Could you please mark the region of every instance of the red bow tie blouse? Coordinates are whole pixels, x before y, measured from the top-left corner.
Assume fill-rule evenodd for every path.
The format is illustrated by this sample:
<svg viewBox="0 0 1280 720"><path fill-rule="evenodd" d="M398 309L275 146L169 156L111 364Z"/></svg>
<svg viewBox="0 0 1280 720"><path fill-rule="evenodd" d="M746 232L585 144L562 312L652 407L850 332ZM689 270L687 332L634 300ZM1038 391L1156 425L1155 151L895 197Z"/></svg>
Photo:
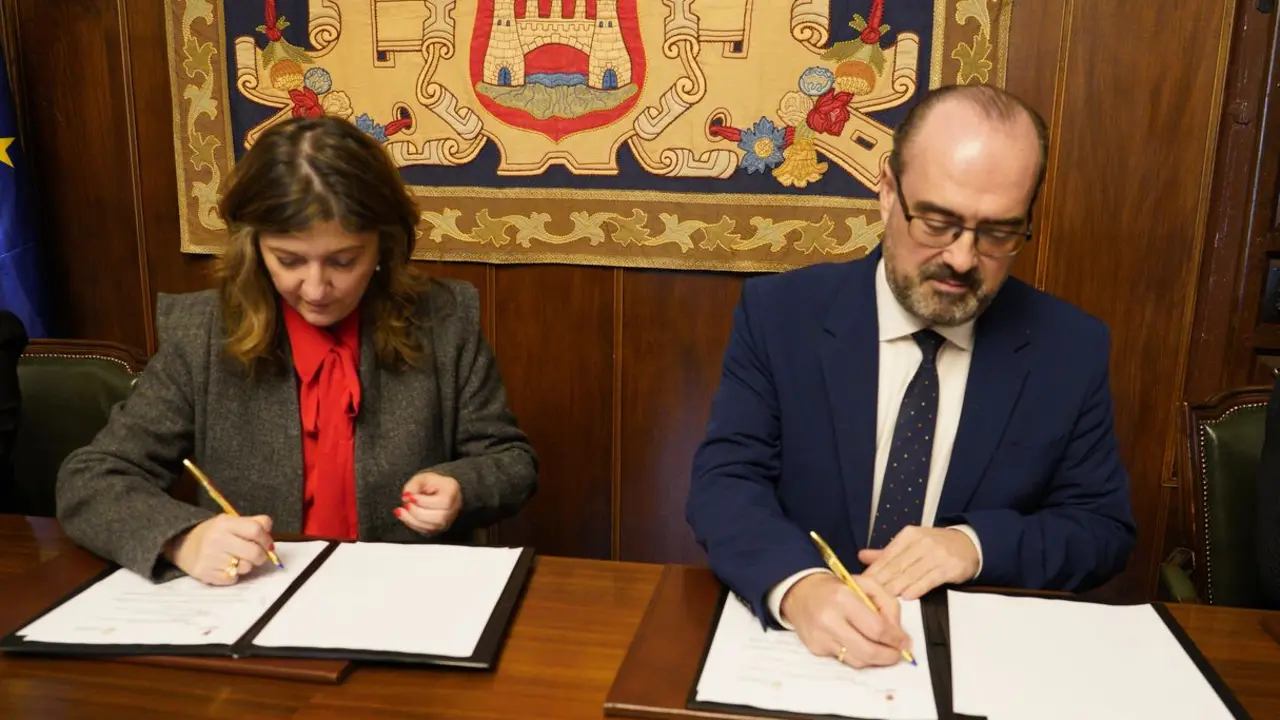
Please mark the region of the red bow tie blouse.
<svg viewBox="0 0 1280 720"><path fill-rule="evenodd" d="M358 308L331 329L316 327L305 320L294 308L282 303L285 324L298 377L304 477L303 532L309 536L348 540L358 539L358 519L355 488L354 423L360 407L361 391L359 380L360 315Z"/></svg>

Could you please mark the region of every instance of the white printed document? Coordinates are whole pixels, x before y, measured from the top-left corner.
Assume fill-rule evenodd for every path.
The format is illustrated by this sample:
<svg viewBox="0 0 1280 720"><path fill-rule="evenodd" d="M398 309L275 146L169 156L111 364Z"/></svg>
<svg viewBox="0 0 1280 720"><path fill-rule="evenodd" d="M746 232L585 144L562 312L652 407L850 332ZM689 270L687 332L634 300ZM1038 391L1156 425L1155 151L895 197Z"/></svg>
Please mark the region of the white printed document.
<svg viewBox="0 0 1280 720"><path fill-rule="evenodd" d="M875 720L937 720L936 705L930 676L920 601L901 602L901 624L912 640L912 654L918 663L915 667L906 661L884 668L853 669L831 657L814 657L793 631L764 630L757 618L732 594L724 604L696 690L696 701L804 714L824 714Z"/></svg>
<svg viewBox="0 0 1280 720"><path fill-rule="evenodd" d="M276 614L252 642L259 647L299 647L378 651L466 658L473 654L520 556L520 548L463 547L443 545L406 545L371 543L342 544Z"/></svg>
<svg viewBox="0 0 1280 720"><path fill-rule="evenodd" d="M492 667L500 650L500 639L512 619L519 588L510 585L527 582L533 553L530 549L440 545L312 541L275 543L285 569L263 566L229 586L209 586L187 576L157 584L124 568L105 576L10 636L0 638L0 651L113 654L113 650L181 655L367 658L371 654L421 664L462 664L473 667Z"/></svg>
<svg viewBox="0 0 1280 720"><path fill-rule="evenodd" d="M279 542L275 547L284 569L266 563L230 586L210 586L186 576L158 584L127 569L119 569L19 631L18 635L27 641L81 645L231 645L244 635L315 559L328 543L314 541L297 543Z"/></svg>
<svg viewBox="0 0 1280 720"><path fill-rule="evenodd" d="M1131 720L1135 718L1160 718L1164 720L1232 720L1230 711L1152 606L1112 606L1076 601L949 591L948 599L954 704L956 713L984 716L990 720L1079 720Z"/></svg>

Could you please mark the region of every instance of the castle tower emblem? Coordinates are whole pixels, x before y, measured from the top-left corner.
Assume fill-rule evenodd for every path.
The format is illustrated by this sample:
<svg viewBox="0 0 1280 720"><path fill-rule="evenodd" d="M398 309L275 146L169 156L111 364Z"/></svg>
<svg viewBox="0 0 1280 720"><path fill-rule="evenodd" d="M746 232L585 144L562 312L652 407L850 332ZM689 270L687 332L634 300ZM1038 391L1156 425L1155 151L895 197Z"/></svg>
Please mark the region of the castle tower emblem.
<svg viewBox="0 0 1280 720"><path fill-rule="evenodd" d="M481 0L472 46L472 74L476 93L482 104L501 120L515 126L542 132L558 140L561 136L607 123L627 112L638 97L645 66L636 16L636 0L596 0L594 13L588 15L586 0L575 0L571 17L563 17L560 0L553 0L549 14L540 15L538 0Z"/></svg>

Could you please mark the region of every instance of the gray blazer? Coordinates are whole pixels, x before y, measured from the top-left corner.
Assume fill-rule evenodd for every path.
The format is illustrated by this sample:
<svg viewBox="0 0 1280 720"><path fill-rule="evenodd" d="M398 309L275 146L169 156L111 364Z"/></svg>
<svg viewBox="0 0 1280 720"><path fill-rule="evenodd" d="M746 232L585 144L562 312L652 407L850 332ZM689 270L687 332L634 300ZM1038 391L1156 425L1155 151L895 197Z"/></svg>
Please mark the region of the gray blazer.
<svg viewBox="0 0 1280 720"><path fill-rule="evenodd" d="M159 349L142 374L130 399L114 408L108 423L91 444L70 454L61 467L57 485L57 515L67 535L84 548L150 578L166 579L179 573L161 554L166 541L221 511L201 490L197 507L174 499L165 492L183 471L182 460L190 456L241 515L271 515L275 533L301 533L304 486L300 412L295 373L249 377L224 355L220 304L215 290L181 295L159 295L157 314ZM537 458L508 408L498 368L480 330L478 293L472 285L452 280L434 280L420 300L424 345L434 357L433 369L398 372L377 368L371 333L363 330L360 359L361 407L355 426L355 468L360 540L390 542L446 541L515 513L536 490ZM427 538L407 528L393 514L406 481L424 469L455 478L462 488L463 510L448 533Z"/></svg>

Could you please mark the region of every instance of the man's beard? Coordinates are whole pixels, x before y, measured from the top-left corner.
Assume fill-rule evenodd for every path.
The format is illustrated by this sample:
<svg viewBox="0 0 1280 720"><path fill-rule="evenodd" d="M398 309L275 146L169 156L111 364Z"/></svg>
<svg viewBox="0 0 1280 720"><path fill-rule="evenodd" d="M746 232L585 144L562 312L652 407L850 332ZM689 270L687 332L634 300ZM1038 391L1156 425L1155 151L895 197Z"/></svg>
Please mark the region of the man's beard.
<svg viewBox="0 0 1280 720"><path fill-rule="evenodd" d="M885 260L886 278L893 294L900 304L912 314L933 326L946 327L961 325L973 319L990 304L991 296L985 291L981 273L976 265L965 273L959 273L940 259L922 267L915 277L899 272L886 255ZM946 293L937 289L930 284L931 280L947 281L961 284L966 289L961 293Z"/></svg>

